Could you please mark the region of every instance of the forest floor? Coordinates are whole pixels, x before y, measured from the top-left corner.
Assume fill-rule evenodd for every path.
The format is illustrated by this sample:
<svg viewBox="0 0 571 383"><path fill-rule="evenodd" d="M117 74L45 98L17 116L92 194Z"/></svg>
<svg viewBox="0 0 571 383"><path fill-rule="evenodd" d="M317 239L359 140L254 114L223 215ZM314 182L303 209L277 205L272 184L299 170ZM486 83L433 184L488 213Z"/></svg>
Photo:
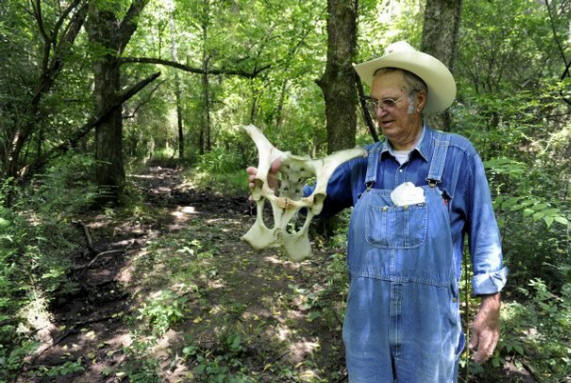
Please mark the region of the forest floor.
<svg viewBox="0 0 571 383"><path fill-rule="evenodd" d="M74 273L71 277L79 287L53 304L51 324L37 335L45 341L28 361L17 382L71 382L288 382L292 381L325 382L343 381L345 377L341 335L341 318L345 284L332 279L329 258L341 256L343 249L332 255L314 248L314 258L302 263L292 263L276 250L256 252L239 239L254 222L252 207L245 196L225 196L207 190L199 192L174 169L154 167L141 174L131 176L144 198L138 209L128 215L115 214L111 211L86 215L80 218L92 238L94 251L88 256L84 250L73 257Z"/></svg>
<svg viewBox="0 0 571 383"><path fill-rule="evenodd" d="M123 213L110 209L78 217L93 243L91 251L84 250L73 255L72 279L77 287L64 294L52 305L50 323L36 334L43 344L30 356L16 383L55 383L248 382L343 382L347 381L341 335L346 286L343 240L328 239L327 247L321 236L313 236L313 257L301 263L291 263L277 248L256 252L239 239L256 220L246 195L228 196L209 190L198 191L177 169L153 167L129 177L142 197L133 209ZM497 381L535 382L511 366L503 366L518 378Z"/></svg>

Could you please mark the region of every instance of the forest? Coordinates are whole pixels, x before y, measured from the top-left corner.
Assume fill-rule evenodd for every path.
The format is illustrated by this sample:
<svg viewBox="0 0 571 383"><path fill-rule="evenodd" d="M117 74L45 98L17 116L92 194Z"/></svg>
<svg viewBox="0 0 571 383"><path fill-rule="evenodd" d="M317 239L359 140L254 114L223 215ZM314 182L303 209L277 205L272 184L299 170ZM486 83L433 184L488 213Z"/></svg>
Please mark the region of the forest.
<svg viewBox="0 0 571 383"><path fill-rule="evenodd" d="M402 40L442 60L456 77L457 97L446 113L429 118L432 127L462 135L473 143L484 163L502 238L504 262L509 269L508 283L502 292L501 337L492 358L482 365L474 362L469 348L461 356L458 382L571 382L571 281L569 188L571 179L571 0L5 0L0 5L0 382L35 382L201 382L238 383L277 382L339 383L348 381L341 333L348 291L346 253L349 210L326 222L314 219L310 231L313 256L302 262L291 261L280 247L255 251L240 239L255 222L255 206L250 199L246 167L258 164L258 153L252 140L238 127L253 123L278 149L318 159L340 149L363 146L384 138L372 126L359 98L370 91L357 77L351 65L382 56L387 45ZM471 262L466 250L460 286L461 315L467 335L481 299L471 294Z"/></svg>

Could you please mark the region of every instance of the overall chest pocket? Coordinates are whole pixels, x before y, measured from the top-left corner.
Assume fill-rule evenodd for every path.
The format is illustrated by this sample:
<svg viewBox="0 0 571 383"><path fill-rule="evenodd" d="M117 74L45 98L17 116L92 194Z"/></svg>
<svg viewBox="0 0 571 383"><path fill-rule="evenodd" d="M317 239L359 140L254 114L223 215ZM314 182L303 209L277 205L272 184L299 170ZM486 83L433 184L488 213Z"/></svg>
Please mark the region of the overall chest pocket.
<svg viewBox="0 0 571 383"><path fill-rule="evenodd" d="M427 233L427 226L428 216L426 204L402 206L377 206L371 205L366 208L366 238L367 242L376 247L392 249L402 249L419 247L425 240Z"/></svg>

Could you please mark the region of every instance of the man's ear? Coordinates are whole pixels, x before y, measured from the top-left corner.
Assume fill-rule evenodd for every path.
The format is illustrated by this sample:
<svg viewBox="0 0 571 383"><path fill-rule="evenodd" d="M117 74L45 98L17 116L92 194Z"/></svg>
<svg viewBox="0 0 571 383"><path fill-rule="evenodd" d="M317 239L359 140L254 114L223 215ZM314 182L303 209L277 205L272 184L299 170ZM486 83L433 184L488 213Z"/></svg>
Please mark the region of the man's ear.
<svg viewBox="0 0 571 383"><path fill-rule="evenodd" d="M427 99L427 95L425 91L421 91L417 93L416 101L417 99L416 111L418 112L422 112L422 111L426 105Z"/></svg>

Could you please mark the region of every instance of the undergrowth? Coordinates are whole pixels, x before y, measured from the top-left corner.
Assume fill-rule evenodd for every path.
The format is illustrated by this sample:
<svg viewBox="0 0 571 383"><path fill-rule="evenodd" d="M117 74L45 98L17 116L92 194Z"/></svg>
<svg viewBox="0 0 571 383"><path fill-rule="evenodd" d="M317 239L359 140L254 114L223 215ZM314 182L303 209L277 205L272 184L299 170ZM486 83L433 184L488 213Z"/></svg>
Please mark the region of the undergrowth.
<svg viewBox="0 0 571 383"><path fill-rule="evenodd" d="M68 278L70 265L69 256L80 244L76 238L81 238L78 227L72 223L73 216L89 208L97 196L95 188L89 181L93 161L86 157L70 154L57 160L40 176L36 177L27 188L13 186L11 180L6 180L0 189L0 382L12 379L21 368L24 358L34 350L37 344L34 336L37 332L50 326L51 320L49 306L58 294L65 294L75 290L77 285ZM77 365L70 365L46 370L38 373L50 376L70 373ZM10 195L10 205L6 199Z"/></svg>

